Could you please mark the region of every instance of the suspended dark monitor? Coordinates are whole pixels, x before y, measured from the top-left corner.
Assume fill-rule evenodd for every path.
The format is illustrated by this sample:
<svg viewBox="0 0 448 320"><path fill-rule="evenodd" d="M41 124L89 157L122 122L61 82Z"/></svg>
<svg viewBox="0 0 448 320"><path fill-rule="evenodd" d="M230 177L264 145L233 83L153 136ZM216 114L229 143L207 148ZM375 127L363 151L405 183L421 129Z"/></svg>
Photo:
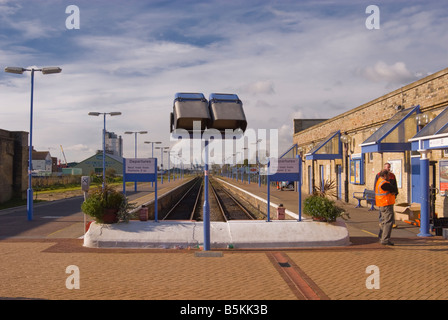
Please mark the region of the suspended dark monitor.
<svg viewBox="0 0 448 320"><path fill-rule="evenodd" d="M194 122L200 122L200 126L201 130L205 130L206 127L210 125L211 119L208 106L208 101L202 93L176 93L173 105L173 111L171 114L171 119L170 130L171 132L176 129L184 129L191 132L193 129Z"/></svg>
<svg viewBox="0 0 448 320"><path fill-rule="evenodd" d="M211 126L209 127L222 131L229 129L235 130L237 129L246 130L247 124L246 118L244 113L243 106L242 102L236 94L232 94L212 93L209 97L209 110L211 117Z"/></svg>

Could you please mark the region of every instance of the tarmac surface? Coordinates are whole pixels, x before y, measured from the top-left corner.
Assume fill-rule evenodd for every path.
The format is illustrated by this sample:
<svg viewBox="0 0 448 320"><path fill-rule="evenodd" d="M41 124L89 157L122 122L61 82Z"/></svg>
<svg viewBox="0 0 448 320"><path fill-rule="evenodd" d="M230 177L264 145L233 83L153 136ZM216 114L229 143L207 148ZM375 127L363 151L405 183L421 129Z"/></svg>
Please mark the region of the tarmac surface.
<svg viewBox="0 0 448 320"><path fill-rule="evenodd" d="M398 221L397 228L392 231L392 240L396 246L383 246L378 243L378 212L337 201L351 216L346 222L350 236L351 245L340 247L241 250L235 249L212 250L211 254L205 255L198 249L140 249L88 248L83 246L83 215L80 211L81 197L42 204L36 204L34 220L27 222L25 208L0 210L0 299L101 300L179 300L182 304L169 312L182 315L187 307L204 305L210 301L243 300L247 303L259 305L258 310L269 301L280 300L292 301L303 300L448 300L448 241L439 236L423 238L417 236L420 228ZM295 191L281 191L271 188L271 203L282 203L288 210L297 213L298 195ZM266 199L267 187L263 185L242 183L223 178L227 181ZM150 187L141 184L137 193L128 192L129 197L140 203L149 201L153 195ZM176 180L159 186L159 194L166 192L184 181Z"/></svg>

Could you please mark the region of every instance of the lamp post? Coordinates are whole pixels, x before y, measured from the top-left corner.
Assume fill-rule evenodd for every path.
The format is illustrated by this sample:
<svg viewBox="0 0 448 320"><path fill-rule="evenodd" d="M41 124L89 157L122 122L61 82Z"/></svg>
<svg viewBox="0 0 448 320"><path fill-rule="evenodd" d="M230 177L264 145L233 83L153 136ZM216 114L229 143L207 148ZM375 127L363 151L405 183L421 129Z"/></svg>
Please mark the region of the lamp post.
<svg viewBox="0 0 448 320"><path fill-rule="evenodd" d="M147 131L126 131L123 133L128 134L135 134L135 158L137 158L137 134L146 134L149 132ZM137 191L137 181L135 181L134 187L134 191Z"/></svg>
<svg viewBox="0 0 448 320"><path fill-rule="evenodd" d="M146 141L143 143L147 144L151 144L152 146L152 152L151 157L154 158L154 144L160 144L163 142L157 141L158 142L152 141ZM151 182L151 187L153 187L153 182Z"/></svg>
<svg viewBox="0 0 448 320"><path fill-rule="evenodd" d="M31 88L30 111L30 122L29 145L29 152L28 175L27 203L27 218L30 222L33 218L33 200L32 177L32 139L33 117L33 105L34 83L34 75L35 71L40 71L43 75L50 74L61 73L62 69L58 67L46 67L38 69L33 68L29 69L24 68L20 67L6 67L5 72L9 73L18 74L22 74L26 71L31 71Z"/></svg>
<svg viewBox="0 0 448 320"><path fill-rule="evenodd" d="M248 148L249 147L244 147L243 150L243 167L242 180L243 184L244 182L244 172L246 169L245 165L244 167L245 156L245 152L244 150L247 150ZM248 176L248 184L250 184L250 171L249 169ZM249 168L249 164L248 162L248 166Z"/></svg>
<svg viewBox="0 0 448 320"><path fill-rule="evenodd" d="M169 148L165 148L168 150L164 151L164 153L167 153L168 157L168 182L170 182L170 175L171 177L170 170L170 153Z"/></svg>
<svg viewBox="0 0 448 320"><path fill-rule="evenodd" d="M105 185L105 181L106 177L105 170L106 172L105 165L105 145L106 125L106 115L114 116L118 116L122 114L120 113L122 112L99 113L101 112L89 112L88 115L91 116L98 116L101 114L104 116L103 121L103 153L103 178L102 187L104 191Z"/></svg>
<svg viewBox="0 0 448 320"><path fill-rule="evenodd" d="M231 156L233 156L235 160L236 176L236 181L238 181L238 170L237 161L236 157L237 153L233 153L233 155ZM233 174L233 169L232 172L232 179L234 179Z"/></svg>
<svg viewBox="0 0 448 320"><path fill-rule="evenodd" d="M351 153L352 152L350 146L352 138L347 133L343 133L345 134L341 135L340 139L344 146L345 154L345 169L344 167L345 175L344 187L345 197L345 202L348 203L349 201L349 172L348 174L349 166L349 149Z"/></svg>
<svg viewBox="0 0 448 320"><path fill-rule="evenodd" d="M261 187L261 183L260 166L258 156L258 144L263 140L261 139L256 139L258 140L254 143L256 146L256 161L258 168L258 183L259 187Z"/></svg>
<svg viewBox="0 0 448 320"><path fill-rule="evenodd" d="M163 184L163 155L164 151L162 150L170 148L168 147L156 147L156 149L160 149L161 151L161 184Z"/></svg>

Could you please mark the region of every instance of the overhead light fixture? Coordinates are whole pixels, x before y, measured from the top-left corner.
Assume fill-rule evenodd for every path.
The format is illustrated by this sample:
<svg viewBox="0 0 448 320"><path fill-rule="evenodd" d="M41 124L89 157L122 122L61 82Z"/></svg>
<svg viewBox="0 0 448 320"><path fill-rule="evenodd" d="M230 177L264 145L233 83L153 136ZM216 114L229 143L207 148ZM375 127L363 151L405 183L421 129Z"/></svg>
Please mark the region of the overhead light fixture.
<svg viewBox="0 0 448 320"><path fill-rule="evenodd" d="M42 74L52 74L59 73L63 70L59 67L45 67L43 68L42 69Z"/></svg>
<svg viewBox="0 0 448 320"><path fill-rule="evenodd" d="M27 70L21 67L6 67L5 70L5 72L17 74L22 74Z"/></svg>

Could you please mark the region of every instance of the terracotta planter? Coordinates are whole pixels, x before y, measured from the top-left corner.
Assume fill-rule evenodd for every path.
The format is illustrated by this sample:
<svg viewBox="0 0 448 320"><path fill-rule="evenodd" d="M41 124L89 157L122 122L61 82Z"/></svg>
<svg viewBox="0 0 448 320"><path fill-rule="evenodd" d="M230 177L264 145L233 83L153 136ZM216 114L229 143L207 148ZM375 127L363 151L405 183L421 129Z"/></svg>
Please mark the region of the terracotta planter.
<svg viewBox="0 0 448 320"><path fill-rule="evenodd" d="M89 230L90 226L93 221L90 221L86 223L85 228L85 232L87 232Z"/></svg>
<svg viewBox="0 0 448 320"><path fill-rule="evenodd" d="M117 214L118 210L116 209L104 209L103 222L103 223L108 224L117 223L118 221L118 216Z"/></svg>
<svg viewBox="0 0 448 320"><path fill-rule="evenodd" d="M139 220L142 221L147 221L148 219L148 208L145 206L144 206L140 209L139 214Z"/></svg>
<svg viewBox="0 0 448 320"><path fill-rule="evenodd" d="M312 217L313 221L323 222L327 222L327 219L323 217Z"/></svg>

